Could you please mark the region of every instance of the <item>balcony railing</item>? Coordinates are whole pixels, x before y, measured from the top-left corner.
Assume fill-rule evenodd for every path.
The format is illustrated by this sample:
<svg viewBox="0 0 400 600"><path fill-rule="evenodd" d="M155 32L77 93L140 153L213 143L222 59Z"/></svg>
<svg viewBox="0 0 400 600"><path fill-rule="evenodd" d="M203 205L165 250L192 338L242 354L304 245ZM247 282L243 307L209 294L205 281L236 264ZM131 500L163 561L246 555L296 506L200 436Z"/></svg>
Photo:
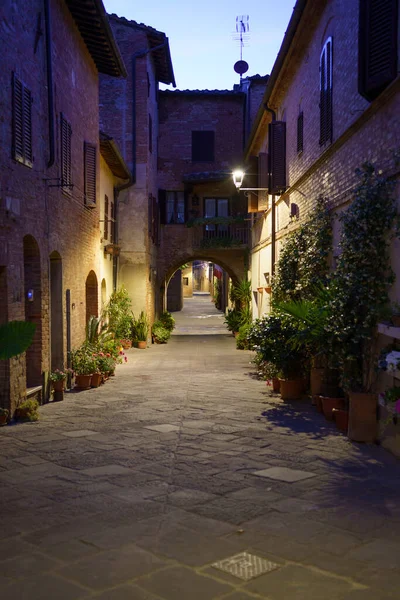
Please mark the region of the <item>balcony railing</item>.
<svg viewBox="0 0 400 600"><path fill-rule="evenodd" d="M249 234L249 228L241 223L240 224L205 226L193 227L193 247L200 248L236 248L248 244Z"/></svg>

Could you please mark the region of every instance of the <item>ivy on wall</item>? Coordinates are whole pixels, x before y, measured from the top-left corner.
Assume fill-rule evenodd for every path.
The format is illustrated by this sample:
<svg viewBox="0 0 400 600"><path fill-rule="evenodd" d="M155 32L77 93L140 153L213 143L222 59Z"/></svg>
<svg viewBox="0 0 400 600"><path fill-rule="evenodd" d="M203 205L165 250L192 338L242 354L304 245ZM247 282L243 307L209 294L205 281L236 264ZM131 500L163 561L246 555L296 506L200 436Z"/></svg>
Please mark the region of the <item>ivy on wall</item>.
<svg viewBox="0 0 400 600"><path fill-rule="evenodd" d="M332 248L332 217L326 201L322 198L317 201L316 207L307 220L297 229L288 235L281 251L272 285L272 289L274 301L280 302L290 300L306 299L313 297L316 288L327 283L329 270L328 257Z"/></svg>

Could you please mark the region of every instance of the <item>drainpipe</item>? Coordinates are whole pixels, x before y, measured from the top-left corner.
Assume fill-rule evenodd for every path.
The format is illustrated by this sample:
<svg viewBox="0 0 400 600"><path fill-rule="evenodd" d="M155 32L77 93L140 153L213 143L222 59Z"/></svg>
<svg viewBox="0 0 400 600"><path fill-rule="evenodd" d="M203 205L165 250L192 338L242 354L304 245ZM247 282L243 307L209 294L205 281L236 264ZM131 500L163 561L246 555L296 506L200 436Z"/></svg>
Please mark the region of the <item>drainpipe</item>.
<svg viewBox="0 0 400 600"><path fill-rule="evenodd" d="M48 169L54 164L55 156L55 134L54 111L54 102L53 79L52 56L51 24L50 4L50 0L44 0L45 29L46 37L46 61L47 79L48 111L49 133L49 159L47 165Z"/></svg>
<svg viewBox="0 0 400 600"><path fill-rule="evenodd" d="M275 273L276 247L276 224L275 201L275 196L273 193L271 204L271 277L273 277ZM272 121L276 121L276 114L274 110L268 107L268 104L264 104L264 109L272 115Z"/></svg>

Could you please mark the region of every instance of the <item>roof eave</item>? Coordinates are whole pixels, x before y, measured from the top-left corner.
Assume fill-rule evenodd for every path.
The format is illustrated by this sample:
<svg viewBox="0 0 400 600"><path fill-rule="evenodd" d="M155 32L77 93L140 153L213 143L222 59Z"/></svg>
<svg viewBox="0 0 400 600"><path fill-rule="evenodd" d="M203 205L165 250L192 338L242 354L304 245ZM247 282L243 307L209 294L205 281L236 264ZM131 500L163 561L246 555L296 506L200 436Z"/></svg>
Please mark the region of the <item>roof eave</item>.
<svg viewBox="0 0 400 600"><path fill-rule="evenodd" d="M120 179L125 180L129 180L131 177L131 172L121 154L118 147L113 138L101 131L99 132L100 148L100 152L103 158L114 175ZM112 155L113 160L110 159ZM118 168L115 167L117 163Z"/></svg>

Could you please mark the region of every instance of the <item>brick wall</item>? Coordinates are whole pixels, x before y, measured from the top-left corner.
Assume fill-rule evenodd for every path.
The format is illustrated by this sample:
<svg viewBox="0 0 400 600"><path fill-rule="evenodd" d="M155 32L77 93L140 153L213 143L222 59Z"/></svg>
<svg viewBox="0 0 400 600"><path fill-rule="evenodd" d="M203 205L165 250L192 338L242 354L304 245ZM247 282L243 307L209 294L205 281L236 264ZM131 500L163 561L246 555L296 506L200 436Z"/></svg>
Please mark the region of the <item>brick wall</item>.
<svg viewBox="0 0 400 600"><path fill-rule="evenodd" d="M63 0L55 0L51 3L52 45L55 103L55 164L49 168L47 93L45 46L45 35L39 38L36 52L33 51L38 15L43 12L43 2L34 0L28 3L17 0L3 10L8 27L3 29L2 40L8 51L3 57L0 75L0 110L2 117L0 124L0 146L3 150L0 160L0 246L7 249L0 262L7 267L8 319L25 319L25 294L23 238L29 234L38 244L41 288L40 306L36 307L42 338L35 343L41 346L41 371L48 371L50 367L50 334L49 255L55 251L61 256L63 273L63 298L67 289L71 290L71 333L73 346L78 345L84 337L86 312L85 299L85 283L89 271L98 272L99 212L97 208L90 210L84 207L84 184L83 147L85 141L98 145L98 79L96 67ZM11 81L12 71L31 89L33 101L32 107L33 169L16 162L11 157L12 106ZM72 180L75 186L69 196L58 187L49 187L58 183L60 175L60 115L61 111L72 125ZM10 378L10 405L12 410L25 393L26 383L25 356L13 360ZM64 303L64 357L66 357L65 301Z"/></svg>

